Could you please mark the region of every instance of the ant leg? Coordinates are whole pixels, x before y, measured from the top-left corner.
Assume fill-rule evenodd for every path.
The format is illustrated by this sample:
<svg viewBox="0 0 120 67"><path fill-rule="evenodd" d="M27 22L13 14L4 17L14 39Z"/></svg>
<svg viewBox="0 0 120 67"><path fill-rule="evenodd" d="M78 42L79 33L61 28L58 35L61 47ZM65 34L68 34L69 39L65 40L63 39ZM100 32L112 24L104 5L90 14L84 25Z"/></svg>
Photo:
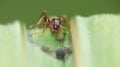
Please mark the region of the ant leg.
<svg viewBox="0 0 120 67"><path fill-rule="evenodd" d="M45 23L43 30L44 31L42 32L43 34L47 26Z"/></svg>
<svg viewBox="0 0 120 67"><path fill-rule="evenodd" d="M39 34L42 36L43 35L46 28L47 28L46 21L43 28L43 31Z"/></svg>
<svg viewBox="0 0 120 67"><path fill-rule="evenodd" d="M29 29L33 28L36 24L33 24L29 26Z"/></svg>
<svg viewBox="0 0 120 67"><path fill-rule="evenodd" d="M69 33L70 33L70 29L67 28L61 25L60 27L65 30Z"/></svg>
<svg viewBox="0 0 120 67"><path fill-rule="evenodd" d="M67 22L66 15L64 15L60 17L60 21L61 19L62 23L65 23L61 25L63 25L62 28L70 32L69 28L70 30L69 26L71 25ZM63 27L64 26L66 27Z"/></svg>
<svg viewBox="0 0 120 67"><path fill-rule="evenodd" d="M66 15L64 15L60 17L60 20L65 23L67 24Z"/></svg>
<svg viewBox="0 0 120 67"><path fill-rule="evenodd" d="M64 58L65 59L67 59L69 55L67 53Z"/></svg>
<svg viewBox="0 0 120 67"><path fill-rule="evenodd" d="M43 11L42 15L40 17L39 21L37 23L39 26L43 18L46 22L47 15L46 17L46 11Z"/></svg>
<svg viewBox="0 0 120 67"><path fill-rule="evenodd" d="M42 20L46 18L46 12L44 11L40 17L39 22L38 20L37 24L30 25L29 28L35 27L34 30L31 35L33 35L38 27L40 26Z"/></svg>
<svg viewBox="0 0 120 67"><path fill-rule="evenodd" d="M40 24L42 20L43 19L47 17L46 14L46 12L44 10L40 17L39 22L38 20L37 24L30 25L29 28L32 28L38 25L40 25Z"/></svg>

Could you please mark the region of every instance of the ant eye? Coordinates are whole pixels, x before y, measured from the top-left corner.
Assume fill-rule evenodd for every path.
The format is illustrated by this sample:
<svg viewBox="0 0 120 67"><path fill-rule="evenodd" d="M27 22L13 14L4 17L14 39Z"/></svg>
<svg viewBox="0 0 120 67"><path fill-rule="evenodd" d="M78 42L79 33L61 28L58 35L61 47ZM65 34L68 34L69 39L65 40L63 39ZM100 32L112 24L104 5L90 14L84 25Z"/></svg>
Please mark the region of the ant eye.
<svg viewBox="0 0 120 67"><path fill-rule="evenodd" d="M57 58L60 59L64 59L64 58L66 54L66 52L64 48L60 47L61 48L57 48L55 52Z"/></svg>

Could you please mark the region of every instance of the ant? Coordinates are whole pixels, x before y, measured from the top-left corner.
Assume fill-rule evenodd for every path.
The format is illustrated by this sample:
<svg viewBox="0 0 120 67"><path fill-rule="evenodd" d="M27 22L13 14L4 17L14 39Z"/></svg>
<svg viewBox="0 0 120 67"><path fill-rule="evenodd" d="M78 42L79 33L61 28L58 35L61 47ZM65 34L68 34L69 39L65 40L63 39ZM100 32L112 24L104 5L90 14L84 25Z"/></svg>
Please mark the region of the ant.
<svg viewBox="0 0 120 67"><path fill-rule="evenodd" d="M43 51L49 54L50 54L54 55L55 53L56 58L59 59L63 59L67 58L71 53L72 55L72 50L70 48L66 47L59 47L55 49L50 49L50 48L46 46L42 46L41 49Z"/></svg>
<svg viewBox="0 0 120 67"><path fill-rule="evenodd" d="M37 24L30 25L29 29L30 28L33 28L34 26L34 31L32 32L32 36L34 34L38 26L39 27L41 24L42 20L44 20L44 25L42 33L43 34L46 28L50 28L50 30L51 32L57 34L55 33L59 33L59 32L62 28L65 29L66 29L66 28L62 26L63 21L65 24L66 22L66 16L65 15L60 17L52 16L47 17L46 12L47 11L43 11L38 22L37 23Z"/></svg>

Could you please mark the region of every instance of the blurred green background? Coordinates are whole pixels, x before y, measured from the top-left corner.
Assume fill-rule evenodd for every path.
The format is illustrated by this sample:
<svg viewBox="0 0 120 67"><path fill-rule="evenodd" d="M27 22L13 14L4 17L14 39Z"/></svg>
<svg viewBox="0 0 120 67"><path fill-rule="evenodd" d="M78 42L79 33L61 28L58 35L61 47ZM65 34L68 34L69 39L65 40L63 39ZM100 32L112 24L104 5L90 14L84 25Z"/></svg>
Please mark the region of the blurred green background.
<svg viewBox="0 0 120 67"><path fill-rule="evenodd" d="M116 13L114 14L120 13L120 0L0 0L0 23L13 22L11 21L18 20L26 22L27 25L29 25L37 22L42 11L45 10L46 10L48 15L55 15L60 16L64 14L66 14L68 18L70 18L76 15L89 16L89 15L105 13Z"/></svg>

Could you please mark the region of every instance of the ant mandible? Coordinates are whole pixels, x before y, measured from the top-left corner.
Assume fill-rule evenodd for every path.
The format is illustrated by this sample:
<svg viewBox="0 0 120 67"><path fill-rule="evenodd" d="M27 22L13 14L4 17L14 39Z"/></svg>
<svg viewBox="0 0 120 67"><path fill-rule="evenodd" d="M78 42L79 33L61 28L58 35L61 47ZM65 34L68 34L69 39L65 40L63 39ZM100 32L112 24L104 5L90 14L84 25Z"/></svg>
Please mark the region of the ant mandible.
<svg viewBox="0 0 120 67"><path fill-rule="evenodd" d="M34 31L32 32L32 36L34 34L36 30L41 24L42 20L44 20L44 25L42 33L43 34L46 28L50 28L50 31L53 33L58 33L63 27L65 30L65 26L64 28L61 23L63 22L66 23L66 16L64 15L60 17L52 16L47 17L46 12L47 11L43 11L38 22L37 23L37 24L30 25L29 29L30 28L33 28L34 26Z"/></svg>

